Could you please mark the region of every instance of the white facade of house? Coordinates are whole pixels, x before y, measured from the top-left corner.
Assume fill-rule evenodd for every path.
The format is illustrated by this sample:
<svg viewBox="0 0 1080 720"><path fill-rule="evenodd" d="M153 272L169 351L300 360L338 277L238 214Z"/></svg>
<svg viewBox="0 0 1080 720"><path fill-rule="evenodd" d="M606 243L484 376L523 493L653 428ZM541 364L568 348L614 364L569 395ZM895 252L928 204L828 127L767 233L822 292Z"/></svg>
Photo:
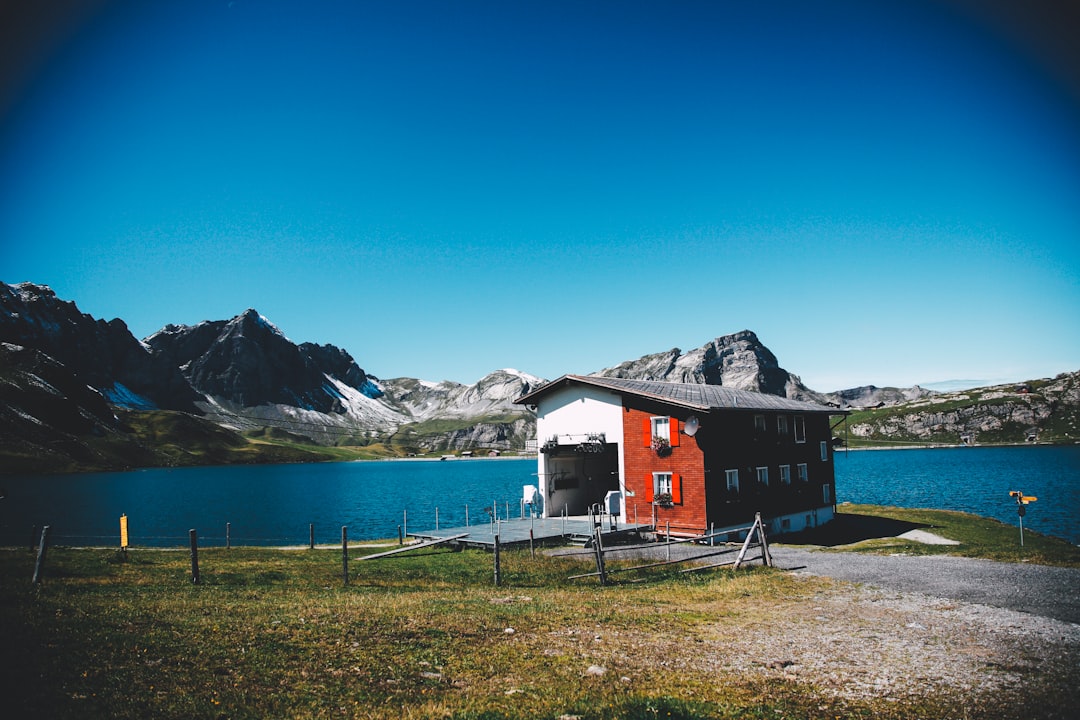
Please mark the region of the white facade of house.
<svg viewBox="0 0 1080 720"><path fill-rule="evenodd" d="M620 396L602 389L579 385L558 390L541 400L537 408L537 439L540 446L553 441L561 446L575 446L601 435L606 444L617 444L619 477L623 477L624 459L622 404ZM579 506L586 478L580 477L586 469L580 457L559 457L540 452L538 458L539 490L544 502L543 517L559 516L566 507ZM620 513L625 517L625 491Z"/></svg>

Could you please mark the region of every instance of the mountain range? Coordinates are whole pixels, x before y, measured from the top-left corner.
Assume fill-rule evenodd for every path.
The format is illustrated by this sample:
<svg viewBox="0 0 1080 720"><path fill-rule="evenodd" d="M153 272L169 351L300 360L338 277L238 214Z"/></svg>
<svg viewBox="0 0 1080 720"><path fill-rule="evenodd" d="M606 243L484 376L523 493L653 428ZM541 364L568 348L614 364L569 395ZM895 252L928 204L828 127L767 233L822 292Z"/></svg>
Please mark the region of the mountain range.
<svg viewBox="0 0 1080 720"><path fill-rule="evenodd" d="M133 421L143 433L138 447L151 452L163 421L158 414L154 431L146 426L146 413L182 412L184 432L210 438L220 431L239 436L289 438L306 445L376 447L389 454L448 452L479 448L503 450L522 449L535 435L535 416L512 401L546 382L542 378L512 369L496 370L472 385L407 378L381 379L366 372L346 350L334 346L294 342L253 308L229 320L204 321L196 325L168 325L140 342L119 318L106 322L87 315L42 284L0 285L0 434L6 454L24 459L8 467L34 465L33 458L59 454L84 467L95 453L80 446L79 437L131 439ZM749 329L717 338L687 353L675 348L593 372L601 376L716 384L852 409L889 406L932 398L935 393L921 388L878 388L873 385L823 394L806 387L797 376L780 367L775 356ZM171 457L167 462L198 462L204 458ZM124 462L159 464L163 460L133 458ZM227 442L240 449L247 441L238 437ZM89 466L117 464L107 457ZM265 461L255 452L248 461Z"/></svg>

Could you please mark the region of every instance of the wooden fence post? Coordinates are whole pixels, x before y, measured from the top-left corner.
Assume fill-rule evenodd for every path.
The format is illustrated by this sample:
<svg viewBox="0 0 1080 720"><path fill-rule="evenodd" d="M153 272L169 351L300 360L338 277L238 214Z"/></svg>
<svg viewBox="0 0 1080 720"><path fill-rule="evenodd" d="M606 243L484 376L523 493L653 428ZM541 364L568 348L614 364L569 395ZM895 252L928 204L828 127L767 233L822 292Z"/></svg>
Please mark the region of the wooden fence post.
<svg viewBox="0 0 1080 720"><path fill-rule="evenodd" d="M231 549L231 523L227 522L226 525L226 549Z"/></svg>
<svg viewBox="0 0 1080 720"><path fill-rule="evenodd" d="M602 527L598 525L594 527L594 551L597 568L597 572L601 586L606 586L607 580L603 554L602 537Z"/></svg>
<svg viewBox="0 0 1080 720"><path fill-rule="evenodd" d="M403 546L403 540L402 527L400 524L397 526L398 538L398 542L399 546Z"/></svg>
<svg viewBox="0 0 1080 720"><path fill-rule="evenodd" d="M665 535L666 549L666 560L670 561L671 545L670 520L667 520L666 523Z"/></svg>
<svg viewBox="0 0 1080 720"><path fill-rule="evenodd" d="M344 585L348 585L349 576L348 575L348 551L347 530L347 526L342 526L341 531L343 574L343 581Z"/></svg>
<svg viewBox="0 0 1080 720"><path fill-rule="evenodd" d="M189 529L190 552L192 573L192 584L200 584L200 574L198 562L198 548L197 533L195 529Z"/></svg>
<svg viewBox="0 0 1080 720"><path fill-rule="evenodd" d="M494 537L494 583L497 587L501 585L501 571L500 548L500 537L497 533Z"/></svg>
<svg viewBox="0 0 1080 720"><path fill-rule="evenodd" d="M38 547L38 553L35 565L32 582L36 585L40 583L43 577L44 567L50 529L50 525L45 525L42 530Z"/></svg>
<svg viewBox="0 0 1080 720"><path fill-rule="evenodd" d="M314 524L309 522L309 549L315 549L314 528Z"/></svg>

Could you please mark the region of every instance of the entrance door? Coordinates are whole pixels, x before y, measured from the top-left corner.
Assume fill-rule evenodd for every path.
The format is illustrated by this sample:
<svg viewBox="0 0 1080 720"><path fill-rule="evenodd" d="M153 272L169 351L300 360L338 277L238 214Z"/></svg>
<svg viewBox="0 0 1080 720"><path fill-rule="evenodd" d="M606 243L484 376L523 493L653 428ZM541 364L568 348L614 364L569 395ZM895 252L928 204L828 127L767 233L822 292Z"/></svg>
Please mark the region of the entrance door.
<svg viewBox="0 0 1080 720"><path fill-rule="evenodd" d="M605 443L600 452L583 452L568 446L557 448L547 457L547 499L544 515L550 517L559 516L565 512L569 515L586 515L591 505L602 503L608 491L619 490L618 455L617 443Z"/></svg>

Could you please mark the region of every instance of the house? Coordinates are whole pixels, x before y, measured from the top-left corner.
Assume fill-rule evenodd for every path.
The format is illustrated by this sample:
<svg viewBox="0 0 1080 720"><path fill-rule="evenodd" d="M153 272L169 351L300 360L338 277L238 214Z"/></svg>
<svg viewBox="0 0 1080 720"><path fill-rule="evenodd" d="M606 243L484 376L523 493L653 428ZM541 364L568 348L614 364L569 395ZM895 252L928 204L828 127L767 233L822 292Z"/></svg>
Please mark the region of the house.
<svg viewBox="0 0 1080 720"><path fill-rule="evenodd" d="M535 408L537 415L539 498L544 516L585 514L592 505L618 499L617 508L625 522L655 525L658 531L684 536L700 535L711 529L746 527L759 511L772 532L795 532L831 521L835 510L833 428L830 417L847 415L847 411L762 393L736 390L722 386L566 375L514 401Z"/></svg>

